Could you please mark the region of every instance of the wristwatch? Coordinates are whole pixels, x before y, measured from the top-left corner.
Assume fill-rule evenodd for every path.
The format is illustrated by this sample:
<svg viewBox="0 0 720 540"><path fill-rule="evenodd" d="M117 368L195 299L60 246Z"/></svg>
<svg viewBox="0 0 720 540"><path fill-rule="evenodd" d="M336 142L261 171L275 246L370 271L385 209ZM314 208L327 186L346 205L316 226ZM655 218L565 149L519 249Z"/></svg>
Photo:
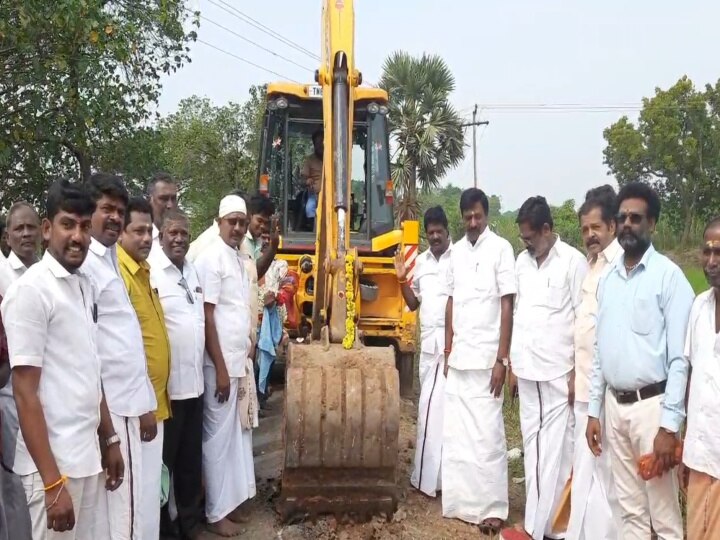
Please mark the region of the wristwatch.
<svg viewBox="0 0 720 540"><path fill-rule="evenodd" d="M495 360L499 363L502 363L503 366L507 368L509 365L509 359L507 358L498 358Z"/></svg>
<svg viewBox="0 0 720 540"><path fill-rule="evenodd" d="M118 444L120 443L120 439L118 435L117 434L113 434L113 435L107 438L105 442L106 442L106 446L108 447L114 444Z"/></svg>

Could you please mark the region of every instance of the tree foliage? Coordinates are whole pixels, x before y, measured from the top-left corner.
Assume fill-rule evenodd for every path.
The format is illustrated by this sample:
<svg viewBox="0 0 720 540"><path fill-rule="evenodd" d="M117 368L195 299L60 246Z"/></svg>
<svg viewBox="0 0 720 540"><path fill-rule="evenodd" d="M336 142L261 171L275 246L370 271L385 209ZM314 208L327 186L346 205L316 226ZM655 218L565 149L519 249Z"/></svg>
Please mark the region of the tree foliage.
<svg viewBox="0 0 720 540"><path fill-rule="evenodd" d="M683 77L667 91L657 88L653 97L643 99L643 106L636 126L626 116L606 129L604 135L607 145L604 151L604 161L621 186L630 181L641 180L651 183L663 197L664 211L672 228L681 234L681 242L687 242L698 219L716 212L720 198L718 191L720 178L720 81L714 86L709 85L702 91L698 91L690 79Z"/></svg>
<svg viewBox="0 0 720 540"><path fill-rule="evenodd" d="M193 219L193 231L197 233L205 228L216 215L220 199L230 191L238 189L248 192L254 190L260 130L264 108L265 87L251 87L250 98L243 104L232 103L222 106L213 106L209 100L195 96L183 100L175 113L161 120L158 128L163 140L163 150L166 162L166 168L181 183L181 202Z"/></svg>
<svg viewBox="0 0 720 540"><path fill-rule="evenodd" d="M420 57L414 57L402 50L389 55L384 64L380 86L388 91L390 99L389 123L396 151L393 160L393 179L399 202L397 210L400 219L415 219L419 212L418 191L426 192L439 186L439 182L451 169L459 164L464 156L464 138L461 118L448 100L455 87L455 79L449 67L440 56L424 54Z"/></svg>
<svg viewBox="0 0 720 540"><path fill-rule="evenodd" d="M0 176L5 180L3 199L26 198L33 200L41 198L49 181L58 176L87 178L102 149L132 132L136 126L149 119L160 92L162 75L172 73L188 61L188 45L196 36L186 23L194 17L188 15L182 0L15 0L3 0L0 4L0 162Z"/></svg>

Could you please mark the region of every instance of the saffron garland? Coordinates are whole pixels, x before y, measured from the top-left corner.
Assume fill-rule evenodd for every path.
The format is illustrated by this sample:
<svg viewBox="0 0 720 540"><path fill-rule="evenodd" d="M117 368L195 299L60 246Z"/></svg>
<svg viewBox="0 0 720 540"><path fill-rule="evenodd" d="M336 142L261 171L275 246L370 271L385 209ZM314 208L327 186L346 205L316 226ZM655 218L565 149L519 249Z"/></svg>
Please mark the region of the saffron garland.
<svg viewBox="0 0 720 540"><path fill-rule="evenodd" d="M346 277L345 291L346 295L346 332L342 344L345 349L352 349L355 339L355 322L356 308L353 271L354 271L354 255L346 255L345 265Z"/></svg>

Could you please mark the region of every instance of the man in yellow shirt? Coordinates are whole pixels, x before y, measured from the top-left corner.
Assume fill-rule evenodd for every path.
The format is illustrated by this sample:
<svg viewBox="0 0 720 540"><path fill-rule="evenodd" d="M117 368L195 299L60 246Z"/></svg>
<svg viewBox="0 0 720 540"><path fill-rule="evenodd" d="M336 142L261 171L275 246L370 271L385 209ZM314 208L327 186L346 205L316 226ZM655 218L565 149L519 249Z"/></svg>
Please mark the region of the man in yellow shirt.
<svg viewBox="0 0 720 540"><path fill-rule="evenodd" d="M159 539L163 436L163 423L170 415L168 384L170 368L170 346L162 307L156 291L152 289L150 282L150 265L146 262L152 246L153 219L151 203L141 198L132 198L127 207L123 231L119 241L118 260L121 275L140 323L146 355L148 372L157 400L156 418L157 422L157 435L152 441L143 443L142 460L143 465L142 474L140 515L141 537L145 540L155 540Z"/></svg>

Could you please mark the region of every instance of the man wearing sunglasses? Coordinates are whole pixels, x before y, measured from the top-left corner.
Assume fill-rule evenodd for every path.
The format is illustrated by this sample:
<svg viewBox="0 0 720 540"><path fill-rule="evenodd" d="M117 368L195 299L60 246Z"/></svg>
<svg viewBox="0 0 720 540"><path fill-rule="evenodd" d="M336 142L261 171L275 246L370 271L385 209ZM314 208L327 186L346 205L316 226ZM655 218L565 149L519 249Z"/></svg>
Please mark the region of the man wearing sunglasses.
<svg viewBox="0 0 720 540"><path fill-rule="evenodd" d="M678 498L678 481L675 474L667 474L676 464L675 456L678 433L685 416L685 398L689 364L684 354L687 321L694 298L693 290L679 267L654 249L651 239L660 215L660 201L656 192L646 184L634 182L625 185L618 194L619 209L616 219L618 240L625 252L601 279L598 290L598 308L596 328L596 348L593 363L586 439L594 455L600 456L603 451L609 452L620 512L620 537L624 540L646 540L651 535L651 525L658 537L664 540L682 540L683 527ZM638 460L645 454L652 454L662 470L660 475L647 481L638 474ZM601 411L604 404L608 448L602 448Z"/></svg>
<svg viewBox="0 0 720 540"><path fill-rule="evenodd" d="M172 417L166 421L163 451L163 460L173 478L173 486L177 511L177 524L172 523L168 504L161 510L161 529L164 536L186 539L197 538L200 531L203 508L199 505L201 497L203 399L204 383L202 367L205 344L205 323L202 291L196 269L186 257L189 248L190 236L189 221L186 215L177 209L166 210L160 224L159 237L160 249L153 249L148 260L151 267L151 285L158 293L164 314L170 345L171 366L168 384L168 391L171 402Z"/></svg>

